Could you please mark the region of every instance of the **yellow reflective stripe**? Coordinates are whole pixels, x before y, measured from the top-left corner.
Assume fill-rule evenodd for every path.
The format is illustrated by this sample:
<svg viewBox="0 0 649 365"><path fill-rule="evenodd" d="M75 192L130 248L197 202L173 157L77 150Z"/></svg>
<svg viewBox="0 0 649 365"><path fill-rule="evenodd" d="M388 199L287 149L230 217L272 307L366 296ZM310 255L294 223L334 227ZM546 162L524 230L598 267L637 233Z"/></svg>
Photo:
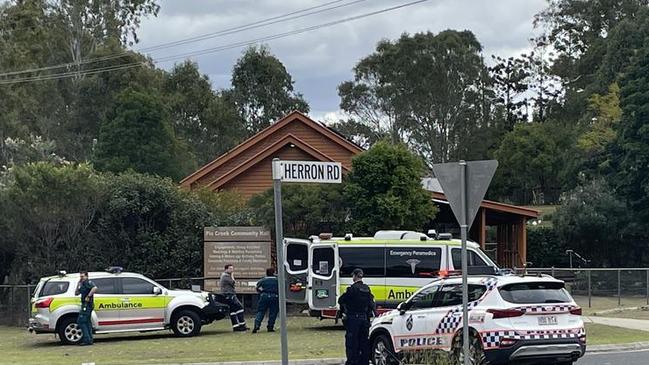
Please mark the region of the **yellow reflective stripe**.
<svg viewBox="0 0 649 365"><path fill-rule="evenodd" d="M59 308L63 306L72 305L79 305L80 307L80 298L78 297L55 297L49 306L50 312L54 311Z"/></svg>
<svg viewBox="0 0 649 365"><path fill-rule="evenodd" d="M95 298L95 304L94 309L98 311L109 310L121 310L144 309L156 309L165 308L170 300L171 297L167 296L126 296L124 297ZM122 300L128 297L128 301Z"/></svg>
<svg viewBox="0 0 649 365"><path fill-rule="evenodd" d="M417 286L396 286L374 285L369 285L370 288L374 297L375 301L380 302L401 302L406 300L418 290L421 288ZM340 287L340 293L341 295L346 291L347 287Z"/></svg>
<svg viewBox="0 0 649 365"><path fill-rule="evenodd" d="M152 309L165 308L172 298L169 296L164 296L160 295L155 297L147 296L101 297L96 297L94 301L94 310L119 310L142 309ZM62 306L71 305L75 305L80 306L80 297L63 297L61 298L55 298L50 305L50 311L54 311ZM121 300L128 297L128 301Z"/></svg>

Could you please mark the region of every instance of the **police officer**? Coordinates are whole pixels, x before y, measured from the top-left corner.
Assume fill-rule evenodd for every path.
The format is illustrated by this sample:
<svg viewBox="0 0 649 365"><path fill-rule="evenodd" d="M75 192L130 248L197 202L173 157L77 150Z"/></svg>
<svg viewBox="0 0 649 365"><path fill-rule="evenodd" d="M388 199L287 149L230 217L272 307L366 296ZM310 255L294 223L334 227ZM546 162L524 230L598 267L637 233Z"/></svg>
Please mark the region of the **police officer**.
<svg viewBox="0 0 649 365"><path fill-rule="evenodd" d="M238 332L244 332L248 330L245 322L243 306L236 296L235 286L236 282L233 275L234 269L234 265L228 264L224 266L224 271L220 278L221 295L222 293L226 301L230 308L230 315L233 331Z"/></svg>
<svg viewBox="0 0 649 365"><path fill-rule="evenodd" d="M269 313L267 328L268 332L274 332L274 326L277 316L279 308L278 287L278 282L277 278L274 274L274 269L268 268L266 271L266 276L256 283L256 290L260 295L257 312L255 320L255 324L252 333L257 333L260 329L261 324L267 310Z"/></svg>
<svg viewBox="0 0 649 365"><path fill-rule="evenodd" d="M80 280L75 291L75 295L81 295L81 307L77 322L82 333L82 338L79 345L92 345L93 343L92 327L91 322L92 316L92 312L94 308L94 295L97 290L97 288L93 282L89 280L88 272L83 270L80 274Z"/></svg>
<svg viewBox="0 0 649 365"><path fill-rule="evenodd" d="M375 315L375 306L373 296L369 287L362 282L363 276L363 271L358 268L353 270L352 274L353 278L353 283L338 300L340 307L344 309L346 315L345 328L346 328L345 341L346 354L347 360L345 365L368 365L370 348L369 339L370 318Z"/></svg>

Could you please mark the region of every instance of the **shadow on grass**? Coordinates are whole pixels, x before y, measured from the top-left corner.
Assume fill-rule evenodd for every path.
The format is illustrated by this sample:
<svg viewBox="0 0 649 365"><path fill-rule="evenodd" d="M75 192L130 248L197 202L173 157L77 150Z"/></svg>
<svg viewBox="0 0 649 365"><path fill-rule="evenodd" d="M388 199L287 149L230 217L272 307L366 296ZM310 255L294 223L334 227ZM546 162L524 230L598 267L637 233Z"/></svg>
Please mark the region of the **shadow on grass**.
<svg viewBox="0 0 649 365"><path fill-rule="evenodd" d="M156 331L154 332L124 333L117 335L110 335L106 338L104 334L95 335L94 340L93 338L95 344L107 344L123 342L145 341L154 340L168 340L190 339L190 337L176 337L172 332L160 331ZM53 338L51 341L26 344L22 347L29 348L75 348L81 346L75 345L65 345L59 342L58 338ZM209 332L203 332L194 338L200 338L211 337L211 336L232 334L231 331L210 330Z"/></svg>
<svg viewBox="0 0 649 365"><path fill-rule="evenodd" d="M339 325L331 324L333 325L321 326L317 326L305 327L304 329L306 330L319 332L320 331L345 331L345 329L342 324L337 324Z"/></svg>

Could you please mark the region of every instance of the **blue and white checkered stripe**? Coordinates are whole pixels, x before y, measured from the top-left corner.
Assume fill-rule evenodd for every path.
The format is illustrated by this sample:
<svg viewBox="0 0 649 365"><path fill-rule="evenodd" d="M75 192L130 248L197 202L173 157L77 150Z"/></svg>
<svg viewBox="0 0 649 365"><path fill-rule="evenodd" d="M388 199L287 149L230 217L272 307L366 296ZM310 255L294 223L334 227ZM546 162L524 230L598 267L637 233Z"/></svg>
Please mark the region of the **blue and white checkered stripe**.
<svg viewBox="0 0 649 365"><path fill-rule="evenodd" d="M579 338L585 336L585 331L583 327L578 329L560 330L528 331L529 332L521 331L519 332L510 330L508 331L487 331L481 333L484 348L487 349L499 347L502 339L525 340L543 340L566 339Z"/></svg>
<svg viewBox="0 0 649 365"><path fill-rule="evenodd" d="M570 311L570 310L578 308L578 306L570 305L539 305L535 306L522 306L513 309L522 311L525 313L565 313Z"/></svg>
<svg viewBox="0 0 649 365"><path fill-rule="evenodd" d="M462 322L462 306L457 306L449 311L441 320L436 331L437 334L445 334L454 333ZM467 309L470 311L478 305L488 294L490 292L496 288L498 282L496 278L485 278L480 281L481 284L485 285L487 289L483 295L478 300L468 303Z"/></svg>

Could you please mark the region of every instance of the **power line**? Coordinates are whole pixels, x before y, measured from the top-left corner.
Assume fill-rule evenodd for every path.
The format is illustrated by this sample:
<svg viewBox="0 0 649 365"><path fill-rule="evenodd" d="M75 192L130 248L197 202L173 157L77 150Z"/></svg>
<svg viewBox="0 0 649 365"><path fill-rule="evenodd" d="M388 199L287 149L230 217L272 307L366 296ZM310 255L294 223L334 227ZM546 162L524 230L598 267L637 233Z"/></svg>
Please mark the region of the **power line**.
<svg viewBox="0 0 649 365"><path fill-rule="evenodd" d="M214 38L221 37L276 24L326 12L350 6L368 0L358 0L326 8L328 6L342 2L347 0L335 0L319 5L268 18L243 25L229 28L214 32L200 35L143 48L135 51L142 52L149 52L191 43ZM13 76L22 74L56 69L61 68L77 67L85 64L121 58L131 54L131 51L123 51L111 55L101 56L75 62L71 62L55 65L16 71L0 73L0 77Z"/></svg>
<svg viewBox="0 0 649 365"><path fill-rule="evenodd" d="M308 32L376 15L400 9L422 3L429 0L417 0L406 3L362 14L312 26L245 41L233 43L226 45L199 50L191 52L164 57L154 60L155 63L161 63L183 58L214 53L267 41L274 40ZM77 75L88 75L143 66L142 62L131 63L81 71L73 71L50 75L44 75L22 78L4 80L0 80L0 85L37 81L49 80L69 77L73 77Z"/></svg>

